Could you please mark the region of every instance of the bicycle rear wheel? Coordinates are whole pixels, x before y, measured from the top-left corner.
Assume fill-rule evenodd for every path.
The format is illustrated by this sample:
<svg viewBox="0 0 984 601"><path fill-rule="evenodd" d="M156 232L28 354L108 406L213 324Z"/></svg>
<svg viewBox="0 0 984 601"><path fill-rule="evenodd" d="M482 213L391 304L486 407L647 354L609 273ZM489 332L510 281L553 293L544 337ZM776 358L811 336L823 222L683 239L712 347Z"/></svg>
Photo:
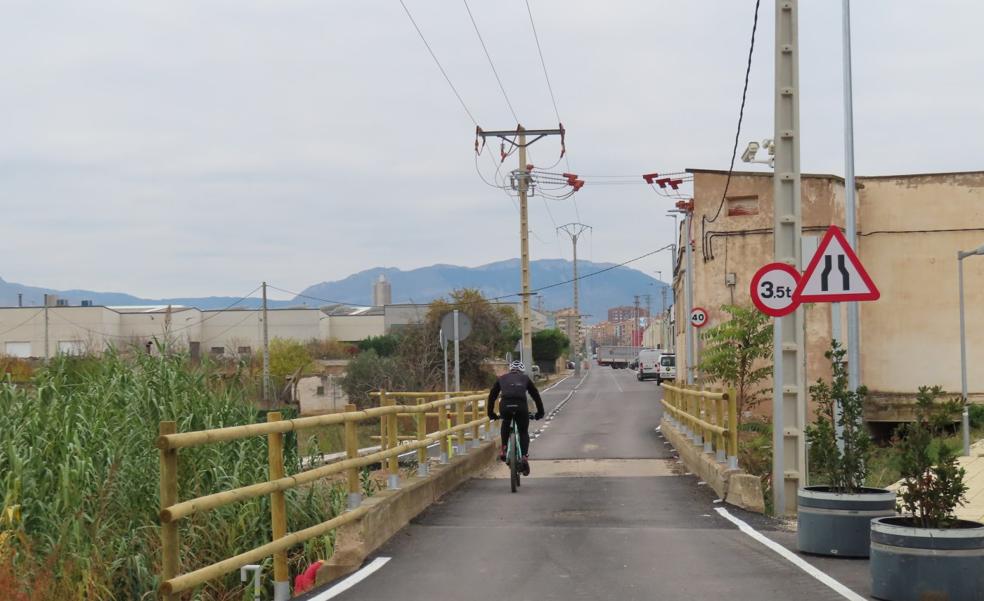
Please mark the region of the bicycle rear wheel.
<svg viewBox="0 0 984 601"><path fill-rule="evenodd" d="M510 441L510 447L508 454L508 459L510 471L510 476L511 492L516 493L519 486L519 478L520 478L518 461L518 447L516 438L514 435Z"/></svg>

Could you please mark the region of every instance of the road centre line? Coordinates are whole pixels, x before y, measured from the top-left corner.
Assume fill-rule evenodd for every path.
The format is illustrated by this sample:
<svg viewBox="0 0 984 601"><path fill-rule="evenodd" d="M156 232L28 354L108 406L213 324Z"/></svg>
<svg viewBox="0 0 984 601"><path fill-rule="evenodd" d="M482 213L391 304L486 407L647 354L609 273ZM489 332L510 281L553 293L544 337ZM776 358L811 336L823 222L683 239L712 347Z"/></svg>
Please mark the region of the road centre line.
<svg viewBox="0 0 984 601"><path fill-rule="evenodd" d="M740 519L730 514L725 508L715 508L716 512L729 521L736 525L741 531L775 552L795 565L811 576L850 601L867 601L863 597L848 588L837 580L820 570L780 544L768 538Z"/></svg>
<svg viewBox="0 0 984 601"><path fill-rule="evenodd" d="M307 601L325 601L332 599L351 588L381 568L390 561L391 557L378 557L364 567L339 582L330 588L308 599Z"/></svg>

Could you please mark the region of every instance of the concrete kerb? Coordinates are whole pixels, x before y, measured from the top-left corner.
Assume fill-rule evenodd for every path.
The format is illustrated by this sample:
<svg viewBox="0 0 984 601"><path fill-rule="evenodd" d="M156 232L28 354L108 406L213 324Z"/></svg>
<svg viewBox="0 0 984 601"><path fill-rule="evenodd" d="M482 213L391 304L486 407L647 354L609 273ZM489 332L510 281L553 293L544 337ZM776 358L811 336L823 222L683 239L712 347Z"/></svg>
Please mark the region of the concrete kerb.
<svg viewBox="0 0 984 601"><path fill-rule="evenodd" d="M695 442L687 433L677 427L668 419L664 417L661 423L660 431L676 450L689 471L697 475L713 489L721 499L730 504L749 511L764 513L765 509L764 499L761 488L761 478L747 473L740 469L730 469L726 463L720 463L712 452L705 452L703 445Z"/></svg>
<svg viewBox="0 0 984 601"><path fill-rule="evenodd" d="M368 506L370 511L359 520L340 528L337 532L333 556L317 571L316 584L320 586L358 570L368 556L384 544L415 517L444 495L486 468L497 459L498 441L484 442L466 454L456 456L446 463L430 466L428 477L416 476L402 481L397 490L383 490L362 501L362 506Z"/></svg>

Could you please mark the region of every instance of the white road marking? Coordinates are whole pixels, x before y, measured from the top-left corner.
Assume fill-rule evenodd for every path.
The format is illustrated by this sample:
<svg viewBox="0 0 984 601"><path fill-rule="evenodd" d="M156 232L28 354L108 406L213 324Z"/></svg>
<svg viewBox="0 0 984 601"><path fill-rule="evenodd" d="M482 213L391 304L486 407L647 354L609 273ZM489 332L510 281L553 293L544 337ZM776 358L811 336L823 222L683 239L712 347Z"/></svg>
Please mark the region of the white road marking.
<svg viewBox="0 0 984 601"><path fill-rule="evenodd" d="M361 569L347 577L330 588L310 598L309 601L326 601L335 597L351 588L384 566L392 558L386 557L378 557Z"/></svg>
<svg viewBox="0 0 984 601"><path fill-rule="evenodd" d="M619 392L624 393L624 391L620 385L615 377L613 369L608 372L612 379L619 391Z"/></svg>
<svg viewBox="0 0 984 601"><path fill-rule="evenodd" d="M768 538L754 529L744 521L732 515L725 508L715 508L716 512L726 519L735 524L741 531L775 552L842 596L850 601L865 601L865 598L851 590L841 583L773 540Z"/></svg>

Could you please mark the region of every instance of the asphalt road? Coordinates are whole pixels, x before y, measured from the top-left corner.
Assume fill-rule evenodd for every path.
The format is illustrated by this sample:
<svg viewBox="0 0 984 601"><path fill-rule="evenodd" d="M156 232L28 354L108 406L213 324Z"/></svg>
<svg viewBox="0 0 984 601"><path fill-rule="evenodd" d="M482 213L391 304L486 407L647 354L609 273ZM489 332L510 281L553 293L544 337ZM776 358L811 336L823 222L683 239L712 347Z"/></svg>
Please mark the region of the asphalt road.
<svg viewBox="0 0 984 601"><path fill-rule="evenodd" d="M655 428L660 417L659 390L655 382L637 382L633 371L594 367L581 383L572 377L544 395L550 421L536 423L542 429L531 446L532 473L516 495L511 493L501 468L465 484L419 516L378 551L377 556L391 558L386 565L332 599L424 601L434 599L516 601L572 600L735 599L816 601L848 599L744 533L716 512L715 494L683 471ZM862 582L867 563L841 564L835 567L849 585ZM763 530L777 530L773 522L730 508L732 514ZM790 543L790 534L778 531L766 534L784 544Z"/></svg>

